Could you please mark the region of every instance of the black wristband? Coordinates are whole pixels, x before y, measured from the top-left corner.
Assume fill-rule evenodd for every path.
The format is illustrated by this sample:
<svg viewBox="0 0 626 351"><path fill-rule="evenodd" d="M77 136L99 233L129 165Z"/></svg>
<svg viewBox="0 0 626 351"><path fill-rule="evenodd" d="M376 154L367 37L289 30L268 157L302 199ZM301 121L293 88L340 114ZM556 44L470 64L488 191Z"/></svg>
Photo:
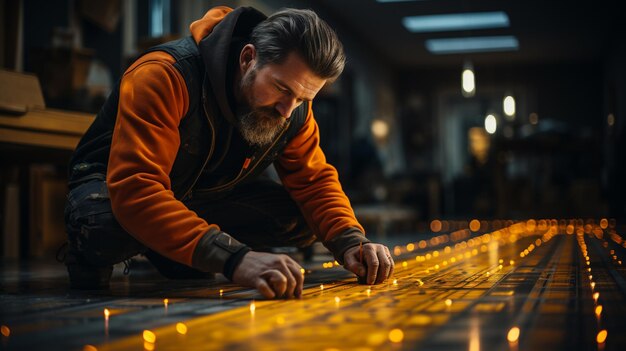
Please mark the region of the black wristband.
<svg viewBox="0 0 626 351"><path fill-rule="evenodd" d="M238 251L234 253L229 257L225 263L224 268L223 275L232 282L233 275L235 270L242 260L245 255L252 250L248 247L243 245Z"/></svg>

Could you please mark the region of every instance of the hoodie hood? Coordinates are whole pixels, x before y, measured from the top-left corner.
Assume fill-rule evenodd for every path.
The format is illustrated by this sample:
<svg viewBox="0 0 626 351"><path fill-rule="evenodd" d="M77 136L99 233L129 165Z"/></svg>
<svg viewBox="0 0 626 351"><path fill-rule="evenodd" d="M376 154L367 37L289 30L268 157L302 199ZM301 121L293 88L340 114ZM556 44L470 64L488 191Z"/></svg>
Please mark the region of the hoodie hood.
<svg viewBox="0 0 626 351"><path fill-rule="evenodd" d="M268 17L252 7L240 7L234 10L224 6L220 6L209 10L202 19L193 22L190 26L191 33L197 44L205 66L207 76L220 109L226 119L231 123L237 123L234 114L229 105L226 80L229 55L233 38L249 38L251 30Z"/></svg>

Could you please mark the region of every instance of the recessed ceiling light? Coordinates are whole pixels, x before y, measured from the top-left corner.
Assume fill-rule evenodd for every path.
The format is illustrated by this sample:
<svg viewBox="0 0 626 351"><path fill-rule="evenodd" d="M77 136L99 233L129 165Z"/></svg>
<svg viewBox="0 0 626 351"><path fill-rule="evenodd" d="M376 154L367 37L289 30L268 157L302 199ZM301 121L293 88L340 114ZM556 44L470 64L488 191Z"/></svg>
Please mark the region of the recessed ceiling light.
<svg viewBox="0 0 626 351"><path fill-rule="evenodd" d="M435 15L413 16L403 17L402 22L408 31L415 33L431 32L480 29L509 27L510 24L508 16L505 12L499 11L494 12L482 12L468 13L446 14Z"/></svg>
<svg viewBox="0 0 626 351"><path fill-rule="evenodd" d="M448 54L459 53L482 52L505 51L513 51L519 49L519 43L516 37L512 36L491 36L489 37L474 37L456 38L434 39L426 40L425 45L428 51L434 54Z"/></svg>

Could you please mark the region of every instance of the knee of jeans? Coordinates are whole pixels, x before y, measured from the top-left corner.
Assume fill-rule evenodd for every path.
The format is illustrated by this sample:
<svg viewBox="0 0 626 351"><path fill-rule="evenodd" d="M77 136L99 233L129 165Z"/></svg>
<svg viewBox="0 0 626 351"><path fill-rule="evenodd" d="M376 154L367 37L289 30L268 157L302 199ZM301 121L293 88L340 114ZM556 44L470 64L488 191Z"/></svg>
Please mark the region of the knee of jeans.
<svg viewBox="0 0 626 351"><path fill-rule="evenodd" d="M143 246L120 226L111 213L100 213L71 221L68 226L68 236L71 246L80 253L82 257L90 263L97 265L109 265L118 263L133 256L144 251Z"/></svg>

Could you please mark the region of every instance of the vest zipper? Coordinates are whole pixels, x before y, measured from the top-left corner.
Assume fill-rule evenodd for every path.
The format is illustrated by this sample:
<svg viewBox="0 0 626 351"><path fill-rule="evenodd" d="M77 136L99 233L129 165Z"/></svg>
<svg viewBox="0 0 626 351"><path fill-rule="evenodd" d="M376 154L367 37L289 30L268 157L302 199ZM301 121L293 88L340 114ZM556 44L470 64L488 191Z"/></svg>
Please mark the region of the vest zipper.
<svg viewBox="0 0 626 351"><path fill-rule="evenodd" d="M191 195L190 193L193 188L201 176L202 172L206 166L214 151L215 145L215 139L216 135L215 128L213 124L206 108L206 94L203 82L202 95L202 104L204 112L210 127L212 136L211 141L211 145L208 153L203 163L203 164L192 183L181 198L183 201L188 195L191 199Z"/></svg>
<svg viewBox="0 0 626 351"><path fill-rule="evenodd" d="M256 167L267 155L273 148L286 132L289 128L291 121L291 119L280 134L266 150L261 157L256 160L256 161L248 171L245 175L244 172L250 165L255 158L254 156L246 159L238 175L232 180L225 184L211 188L207 189L198 190L197 193L204 193L222 190L222 189L227 188L240 181L247 175L251 173Z"/></svg>

